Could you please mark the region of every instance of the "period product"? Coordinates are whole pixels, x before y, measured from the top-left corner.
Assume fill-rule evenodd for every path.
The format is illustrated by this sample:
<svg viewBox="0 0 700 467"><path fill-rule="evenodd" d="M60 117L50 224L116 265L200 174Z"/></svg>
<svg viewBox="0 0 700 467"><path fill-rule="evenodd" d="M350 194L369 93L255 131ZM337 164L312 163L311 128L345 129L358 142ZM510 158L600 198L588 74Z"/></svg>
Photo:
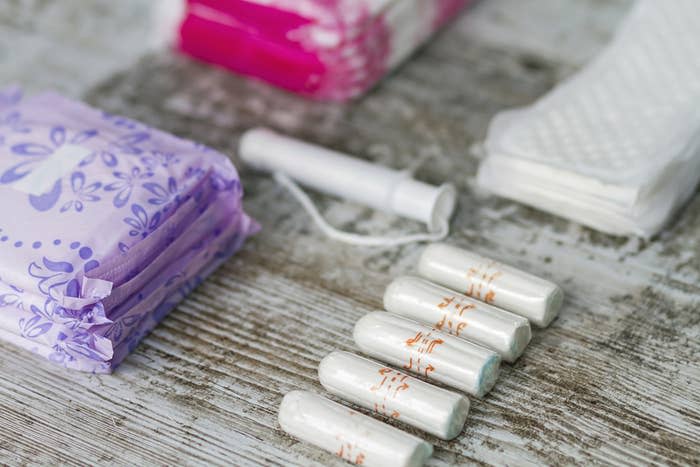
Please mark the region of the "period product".
<svg viewBox="0 0 700 467"><path fill-rule="evenodd" d="M191 141L181 139L129 119L105 113L51 92L22 99L21 90L13 88L0 93L0 280L0 337L67 368L98 373L111 372L138 343L181 299L236 250L258 226L242 210L242 187L236 170L224 155Z"/></svg>
<svg viewBox="0 0 700 467"><path fill-rule="evenodd" d="M367 355L402 369L445 384L477 397L482 397L493 387L498 376L501 359L498 354L481 346L442 332L436 329L388 312L373 312L366 315L356 323L353 336L356 344Z"/></svg>
<svg viewBox="0 0 700 467"><path fill-rule="evenodd" d="M365 92L400 63L459 12L469 1L465 0L229 0L188 0L186 11L180 30L179 49L194 57L267 82L282 88L314 99L344 101L360 95Z"/></svg>
<svg viewBox="0 0 700 467"><path fill-rule="evenodd" d="M563 290L554 283L507 265L466 250L442 243L427 245L419 260L418 269L420 276L468 296L527 318L530 322L539 327L547 327L558 314L564 299Z"/></svg>
<svg viewBox="0 0 700 467"><path fill-rule="evenodd" d="M487 304L420 278L409 276L404 276L396 279L388 286L384 296L384 305L386 310L432 326L441 331L475 342L498 352L505 362L513 362L522 354L531 338L530 322L525 318Z"/></svg>
<svg viewBox="0 0 700 467"><path fill-rule="evenodd" d="M279 424L284 431L295 437L324 449L351 463L358 465L381 467L387 466L408 467L421 467L432 454L432 446L423 440L321 396L307 391L293 391L285 395L280 406L278 416Z"/></svg>
<svg viewBox="0 0 700 467"><path fill-rule="evenodd" d="M445 440L453 439L462 431L470 406L469 400L463 395L434 386L395 369L348 352L335 351L325 357L319 365L319 380L326 390L356 404L372 410L379 415L409 424Z"/></svg>
<svg viewBox="0 0 700 467"><path fill-rule="evenodd" d="M246 132L241 139L239 148L242 160L252 168L269 173L292 194L307 211L318 227L329 237L348 243L363 246L391 246L420 241L434 241L442 239L449 234L449 221L456 207L457 192L452 184L445 183L437 187L414 179L410 171L393 169L290 137L265 128L255 128ZM392 237L370 236L342 231L329 224L318 211L311 200L297 183L347 200L364 204L379 210L418 221L426 225L427 232L409 233Z"/></svg>
<svg viewBox="0 0 700 467"><path fill-rule="evenodd" d="M498 113L491 124L485 145L487 156L479 168L478 181L480 186L497 194L573 220L606 233L650 237L660 231L695 191L700 175L700 55L697 48L700 43L700 2L693 0L662 1L640 0L634 4L632 11L622 23L611 43L586 66L528 107Z"/></svg>

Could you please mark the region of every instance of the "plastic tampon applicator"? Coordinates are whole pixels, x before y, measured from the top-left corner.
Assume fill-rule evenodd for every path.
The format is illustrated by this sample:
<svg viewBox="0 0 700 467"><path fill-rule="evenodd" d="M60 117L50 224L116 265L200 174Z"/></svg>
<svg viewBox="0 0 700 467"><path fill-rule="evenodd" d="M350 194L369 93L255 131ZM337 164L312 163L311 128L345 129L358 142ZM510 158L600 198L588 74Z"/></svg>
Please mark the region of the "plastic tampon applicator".
<svg viewBox="0 0 700 467"><path fill-rule="evenodd" d="M504 361L513 362L521 355L531 338L531 329L528 319L484 303L417 277L404 276L396 279L387 287L384 297L384 306L387 311L430 325L443 332L472 341L498 352Z"/></svg>
<svg viewBox="0 0 700 467"><path fill-rule="evenodd" d="M320 382L327 391L353 403L371 410L375 413L411 425L445 440L453 439L462 431L471 404L464 395L440 388L394 369L348 352L335 351L329 354L320 362L318 372Z"/></svg>
<svg viewBox="0 0 700 467"><path fill-rule="evenodd" d="M498 376L501 359L498 354L481 346L395 314L387 312L370 312L356 323L353 334L356 345L367 355L432 380L438 381L477 397L482 397L492 389Z"/></svg>
<svg viewBox="0 0 700 467"><path fill-rule="evenodd" d="M330 237L349 243L368 246L390 246L419 241L438 241L449 233L449 221L456 203L456 190L450 183L436 187L413 179L409 171L399 171L358 159L344 154L278 134L271 130L259 128L247 131L241 139L240 154L244 162L256 169L272 173L277 181L286 187L305 208L320 228ZM409 218L427 224L428 233L408 235L395 238L374 237L339 231L325 221L306 194L299 187L296 183L386 212Z"/></svg>
<svg viewBox="0 0 700 467"><path fill-rule="evenodd" d="M527 318L530 322L539 327L547 327L557 316L564 300L564 293L558 285L515 268L453 246L441 243L427 246L421 255L418 265L419 274L430 281L460 292L468 296Z"/></svg>
<svg viewBox="0 0 700 467"><path fill-rule="evenodd" d="M409 434L387 424L318 395L307 391L296 390L285 395L279 408L278 417L279 424L284 431L297 438L315 445L338 456L343 459L357 465L381 467L387 466L406 467L420 467L432 456L433 448L430 444L415 436Z"/></svg>

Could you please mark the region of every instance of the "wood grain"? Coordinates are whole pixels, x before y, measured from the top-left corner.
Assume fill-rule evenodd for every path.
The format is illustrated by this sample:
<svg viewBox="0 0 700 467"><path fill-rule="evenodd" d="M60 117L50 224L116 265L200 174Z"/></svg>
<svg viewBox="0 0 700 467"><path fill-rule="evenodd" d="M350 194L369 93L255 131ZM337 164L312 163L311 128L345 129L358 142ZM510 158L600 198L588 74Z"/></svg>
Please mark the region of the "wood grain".
<svg viewBox="0 0 700 467"><path fill-rule="evenodd" d="M483 400L475 400L464 433L451 443L426 436L437 448L430 465L699 465L700 461L700 198L695 196L672 227L651 241L612 238L523 206L476 192L473 178L488 122L497 110L530 102L600 49L630 2L610 0L487 0L479 3L365 98L347 106L312 103L165 52L153 53L93 88L94 78L74 81L58 72L55 85L78 90L89 102L224 150L236 160L235 149L241 132L255 125L265 125L395 167L405 167L420 157L430 157L418 176L431 182L453 181L462 192L450 242L552 279L562 285L568 295L560 317L547 330L537 330L524 356L512 365L505 365L495 389ZM350 336L354 322L366 312L379 309L384 288L397 275L413 272L421 247L417 245L385 250L348 247L323 238L291 197L266 177L242 169L248 211L262 223L264 230L169 315L112 376L68 373L11 346L0 344L0 463L15 465L345 465L342 461L284 434L275 421L280 398L293 388L323 392L316 378L316 364L334 349L357 351ZM335 225L368 233L400 233L420 226L349 203L313 195ZM68 12L76 2L10 2L0 8L0 37L47 37L40 31L13 21L12 9L29 8L42 18L42 8ZM1 78L45 85L46 77L37 78L39 63L0 72ZM63 31L51 51L76 46L68 31ZM144 29L124 24L124 34L134 43ZM82 44L87 56L100 47Z"/></svg>

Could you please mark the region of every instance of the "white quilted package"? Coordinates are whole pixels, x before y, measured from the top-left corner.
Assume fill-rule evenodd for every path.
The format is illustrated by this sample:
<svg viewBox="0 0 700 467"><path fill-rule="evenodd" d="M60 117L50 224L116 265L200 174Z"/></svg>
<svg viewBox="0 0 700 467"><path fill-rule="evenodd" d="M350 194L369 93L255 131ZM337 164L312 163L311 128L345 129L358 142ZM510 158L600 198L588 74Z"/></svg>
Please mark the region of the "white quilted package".
<svg viewBox="0 0 700 467"><path fill-rule="evenodd" d="M700 177L700 0L640 0L620 27L611 44L582 70L562 83L529 107L500 113L492 121L486 143L487 158L481 164L478 175L479 185L495 193L571 219L607 233L649 237L663 228L673 214L693 193Z"/></svg>

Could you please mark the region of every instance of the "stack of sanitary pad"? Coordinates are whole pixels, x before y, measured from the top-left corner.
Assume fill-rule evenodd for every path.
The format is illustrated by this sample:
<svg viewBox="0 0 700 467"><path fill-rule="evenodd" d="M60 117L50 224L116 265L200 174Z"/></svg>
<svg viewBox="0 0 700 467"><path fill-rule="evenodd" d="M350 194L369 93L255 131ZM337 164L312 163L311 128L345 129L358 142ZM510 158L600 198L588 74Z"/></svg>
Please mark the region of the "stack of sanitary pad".
<svg viewBox="0 0 700 467"><path fill-rule="evenodd" d="M696 0L679 0L672 2L641 0L624 22L612 43L589 65L528 108L499 114L492 123L486 145L488 156L480 168L478 178L480 185L499 194L556 213L611 234L650 236L659 231L694 191L700 176L700 20L700 3Z"/></svg>
<svg viewBox="0 0 700 467"><path fill-rule="evenodd" d="M314 98L343 101L363 93L406 57L460 10L469 0L231 0L224 2L213 0L188 0L187 12L181 27L180 49L202 60L221 65L237 72L257 77L283 88Z"/></svg>
<svg viewBox="0 0 700 467"><path fill-rule="evenodd" d="M186 294L240 246L257 227L241 209L242 189L235 169L226 157L202 146L147 127L135 121L107 114L50 93L22 100L21 91L14 89L0 93L0 339L15 343L68 368L101 373L111 371Z"/></svg>

